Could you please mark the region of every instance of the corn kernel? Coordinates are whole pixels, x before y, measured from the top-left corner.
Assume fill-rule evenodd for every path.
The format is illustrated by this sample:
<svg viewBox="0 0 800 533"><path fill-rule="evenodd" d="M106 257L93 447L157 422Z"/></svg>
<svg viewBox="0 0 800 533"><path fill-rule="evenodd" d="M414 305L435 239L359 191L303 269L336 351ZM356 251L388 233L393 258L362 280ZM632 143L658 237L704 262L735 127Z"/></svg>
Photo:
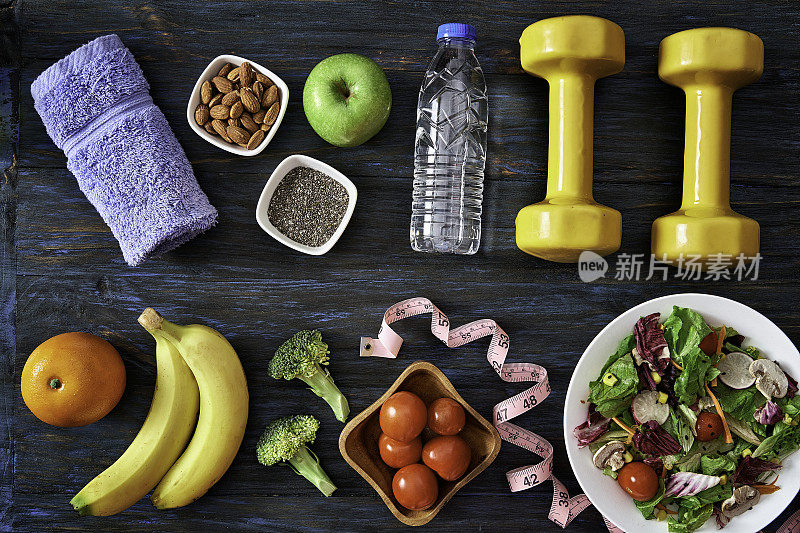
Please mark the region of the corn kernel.
<svg viewBox="0 0 800 533"><path fill-rule="evenodd" d="M783 422L788 425L791 425L793 420L792 417L787 414L784 417Z"/></svg>
<svg viewBox="0 0 800 533"><path fill-rule="evenodd" d="M604 375L602 380L605 385L612 387L618 382L618 378L612 373L609 372Z"/></svg>
<svg viewBox="0 0 800 533"><path fill-rule="evenodd" d="M666 519L667 518L667 514L666 510L662 509L660 509L656 515L656 518L660 521L662 521Z"/></svg>
<svg viewBox="0 0 800 533"><path fill-rule="evenodd" d="M631 453L628 451L626 451L623 457L625 463L629 463L633 461L633 457Z"/></svg>
<svg viewBox="0 0 800 533"><path fill-rule="evenodd" d="M659 392L658 398L658 402L662 404L666 404L669 398L668 394L667 394L663 392Z"/></svg>
<svg viewBox="0 0 800 533"><path fill-rule="evenodd" d="M723 485L727 484L727 475L724 474L720 476L720 480L718 484Z"/></svg>
<svg viewBox="0 0 800 533"><path fill-rule="evenodd" d="M661 383L662 378L661 377L657 372L653 371L651 371L651 376L653 380L656 385Z"/></svg>
<svg viewBox="0 0 800 533"><path fill-rule="evenodd" d="M752 455L752 450L748 448L746 449L741 452L742 457L746 457Z"/></svg>

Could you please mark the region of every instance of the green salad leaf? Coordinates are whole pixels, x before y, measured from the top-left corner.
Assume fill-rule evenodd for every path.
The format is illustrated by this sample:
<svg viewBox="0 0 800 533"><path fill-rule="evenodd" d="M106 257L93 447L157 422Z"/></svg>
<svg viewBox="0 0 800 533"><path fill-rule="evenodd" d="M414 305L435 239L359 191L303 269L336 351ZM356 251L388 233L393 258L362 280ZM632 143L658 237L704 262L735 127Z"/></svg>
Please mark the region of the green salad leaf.
<svg viewBox="0 0 800 533"><path fill-rule="evenodd" d="M688 425L684 416L676 412L674 409L670 408L670 415L669 417L663 426L681 445L684 452L689 452L691 449L694 442L694 436L689 425Z"/></svg>
<svg viewBox="0 0 800 533"><path fill-rule="evenodd" d="M660 479L659 488L654 497L646 501L633 500L636 506L642 514L645 519L649 519L653 518L655 513L654 510L656 505L664 499L665 489L665 484L663 479Z"/></svg>
<svg viewBox="0 0 800 533"><path fill-rule="evenodd" d="M774 426L773 434L765 439L753 452L753 457L768 460L776 460L781 461L800 447L800 425L792 425L780 422Z"/></svg>
<svg viewBox="0 0 800 533"><path fill-rule="evenodd" d="M683 505L679 507L677 518L670 516L668 523L668 529L669 533L691 533L703 525L713 514L713 504L709 503L698 508L693 508Z"/></svg>
<svg viewBox="0 0 800 533"><path fill-rule="evenodd" d="M638 389L638 377L634 362L630 354L626 354L617 357L611 365L607 364L598 380L592 381L589 385L590 390L589 401L595 404L597 411L607 418L614 417L629 409L632 400ZM603 375L609 372L617 378L614 384L610 386L603 382ZM618 355L614 354L612 358Z"/></svg>
<svg viewBox="0 0 800 533"><path fill-rule="evenodd" d="M732 457L728 454L714 455L716 456L708 455L701 456L700 462L702 473L706 475L718 476L731 474L736 470L738 461L736 457Z"/></svg>
<svg viewBox="0 0 800 533"><path fill-rule="evenodd" d="M674 385L674 390L678 398L679 402L689 405L694 403L699 395L705 395L705 384L719 375L719 371L714 367L714 361L708 356L697 346L683 354L682 365L683 369L678 376Z"/></svg>
<svg viewBox="0 0 800 533"><path fill-rule="evenodd" d="M722 501L728 498L732 495L732 486L730 483L725 485L718 485L700 492L692 496L677 498L675 500L679 505L688 509L699 509L707 505Z"/></svg>
<svg viewBox="0 0 800 533"><path fill-rule="evenodd" d="M714 393L718 400L724 412L744 422L751 420L755 421L754 416L755 411L766 403L766 399L754 386L744 389L734 389L718 381L718 385L714 389Z"/></svg>
<svg viewBox="0 0 800 533"><path fill-rule="evenodd" d="M687 366L684 359L690 352L699 347L701 341L712 331L701 315L691 309L673 306L673 311L664 323L664 333L672 358L683 367Z"/></svg>

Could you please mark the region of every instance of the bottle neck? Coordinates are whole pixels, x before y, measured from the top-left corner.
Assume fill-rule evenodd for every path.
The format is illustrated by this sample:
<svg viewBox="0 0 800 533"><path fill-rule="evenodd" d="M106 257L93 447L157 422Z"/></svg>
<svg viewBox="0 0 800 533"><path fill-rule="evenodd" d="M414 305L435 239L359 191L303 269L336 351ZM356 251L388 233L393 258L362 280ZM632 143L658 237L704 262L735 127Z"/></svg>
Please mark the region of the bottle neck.
<svg viewBox="0 0 800 533"><path fill-rule="evenodd" d="M456 37L444 37L436 41L439 47L459 48L463 48L467 49L474 50L476 42L472 39Z"/></svg>

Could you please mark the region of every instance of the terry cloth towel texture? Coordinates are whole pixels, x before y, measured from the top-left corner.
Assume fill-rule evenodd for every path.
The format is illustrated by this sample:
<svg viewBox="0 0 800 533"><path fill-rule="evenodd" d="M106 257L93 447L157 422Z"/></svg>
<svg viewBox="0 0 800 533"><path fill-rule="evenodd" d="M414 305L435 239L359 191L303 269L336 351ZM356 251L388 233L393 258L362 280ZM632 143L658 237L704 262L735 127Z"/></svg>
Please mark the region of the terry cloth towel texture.
<svg viewBox="0 0 800 533"><path fill-rule="evenodd" d="M149 93L149 86L133 55L114 34L98 38L81 47L43 72L30 86L35 106L55 144L63 150L68 159L67 166L76 177L81 189L100 214L118 240L125 259L133 267L146 259L172 250L216 224L217 212L199 186L184 152L159 108L155 106Z"/></svg>

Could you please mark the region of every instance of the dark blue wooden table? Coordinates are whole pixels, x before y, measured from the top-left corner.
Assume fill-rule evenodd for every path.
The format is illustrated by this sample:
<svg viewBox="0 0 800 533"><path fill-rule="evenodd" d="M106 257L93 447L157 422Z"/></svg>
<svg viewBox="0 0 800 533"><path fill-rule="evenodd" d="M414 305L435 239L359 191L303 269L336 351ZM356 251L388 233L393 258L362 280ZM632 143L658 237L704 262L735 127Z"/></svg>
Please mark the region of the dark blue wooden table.
<svg viewBox="0 0 800 533"><path fill-rule="evenodd" d="M399 360L359 360L358 336L376 334L384 308L406 296L427 295L458 324L477 318L494 317L512 336L510 361L535 361L549 368L554 393L542 406L517 421L549 439L557 447L556 472L574 494L580 492L563 449L561 420L564 395L575 362L594 335L617 314L647 299L679 291L709 292L742 301L773 319L796 343L800 340L800 245L800 158L800 5L792 1L447 2L421 1L196 2L0 0L0 204L2 208L0 307L0 523L5 530L192 531L241 530L298 531L402 529L369 486L348 467L336 449L340 427L323 404L299 384L274 381L266 375L266 362L281 341L299 328L320 327L332 349L332 373L357 413L376 400L408 363L421 358L439 365L471 405L488 416L494 403L522 389L500 381L487 367L484 342L450 352L430 335L425 318L397 326L407 339ZM757 281L617 280L610 276L590 284L579 281L576 266L549 263L521 254L514 245L514 217L521 207L544 197L547 139L547 84L520 71L517 40L525 26L542 18L573 13L597 14L619 23L626 32L627 61L623 72L597 83L595 119L595 193L598 201L621 210L625 224L621 253L648 253L652 219L676 209L680 198L684 108L682 92L659 81L655 71L659 40L676 31L707 25L736 26L758 34L766 44L764 76L734 96L732 155L733 208L761 222L763 259ZM137 57L151 85L151 91L190 158L200 183L220 213L219 226L173 252L133 269L124 263L114 237L81 192L33 108L29 85L41 71L86 41L114 31ZM246 438L230 471L206 496L186 508L157 512L146 499L114 518L77 517L68 501L90 479L115 460L133 438L147 412L155 379L153 340L135 321L144 307L153 306L173 321L211 324L230 339L240 355L250 384L251 408ZM489 86L490 119L482 246L477 256L460 257L413 254L408 243L415 109L421 77L433 52L437 24L453 20L473 23L478 29L478 52ZM128 372L128 387L118 407L101 421L83 428L62 429L41 424L24 406L18 386L26 355L47 337L72 330L90 331L111 341L121 352ZM272 144L257 158L239 158L209 145L190 130L185 118L186 101L198 75L212 58L225 52L249 57L278 73L289 84L291 96L285 120ZM359 188L359 204L344 237L326 257L312 257L290 251L263 233L254 221L254 208L267 176L282 158L298 152L323 160L349 176ZM306 75L320 59L339 52L357 52L375 59L386 71L395 98L389 122L377 136L360 148L338 149L317 138L304 117L300 96ZM552 493L549 484L511 495L503 473L535 458L507 444L494 464L462 490L427 528L446 531L558 530L547 518ZM254 457L255 442L269 419L296 412L311 412L324 420L315 449L340 489L328 500L287 468L262 468ZM570 531L601 531L600 514L589 509L574 522Z"/></svg>

